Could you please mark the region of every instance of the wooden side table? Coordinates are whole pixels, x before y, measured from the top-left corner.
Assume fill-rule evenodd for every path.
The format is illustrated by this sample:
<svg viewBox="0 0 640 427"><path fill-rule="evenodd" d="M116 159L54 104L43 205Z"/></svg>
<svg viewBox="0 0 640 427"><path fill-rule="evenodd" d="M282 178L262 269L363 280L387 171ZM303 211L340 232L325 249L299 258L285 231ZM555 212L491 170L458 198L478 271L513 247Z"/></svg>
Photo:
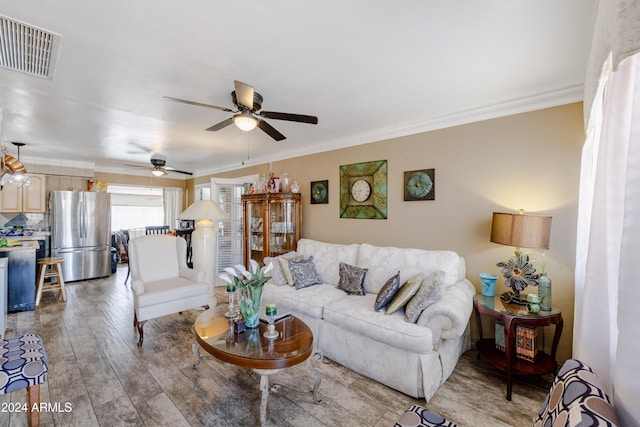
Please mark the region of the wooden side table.
<svg viewBox="0 0 640 427"><path fill-rule="evenodd" d="M527 376L532 375L541 375L556 371L558 367L556 360L556 353L563 327L563 321L560 308L554 306L550 311L541 311L537 313L530 313L524 305L504 303L497 294L495 297L486 297L478 294L474 296L473 304L479 331L479 339L476 345L478 350L478 356L491 365L507 373L507 389L506 396L507 400L511 400L513 375ZM555 331L550 355L540 350L535 361L527 361L516 358L516 325L521 325L532 327L555 325ZM481 315L486 315L503 322L505 334L505 352L496 348L494 339L484 338L481 320Z"/></svg>

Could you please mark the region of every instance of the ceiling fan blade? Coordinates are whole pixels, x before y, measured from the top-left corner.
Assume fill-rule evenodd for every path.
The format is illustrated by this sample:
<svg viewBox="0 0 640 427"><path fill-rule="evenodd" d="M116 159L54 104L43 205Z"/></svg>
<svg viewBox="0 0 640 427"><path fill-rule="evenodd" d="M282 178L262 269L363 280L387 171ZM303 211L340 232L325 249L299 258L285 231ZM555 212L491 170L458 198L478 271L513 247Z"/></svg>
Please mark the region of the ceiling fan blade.
<svg viewBox="0 0 640 427"><path fill-rule="evenodd" d="M128 164L123 165L128 168L145 169L151 169L149 168L151 167L147 166L138 165Z"/></svg>
<svg viewBox="0 0 640 427"><path fill-rule="evenodd" d="M249 110L253 110L254 96L254 88L251 86L244 83L238 81L234 81L235 90L237 102L241 105L248 108Z"/></svg>
<svg viewBox="0 0 640 427"><path fill-rule="evenodd" d="M259 113L262 117L272 119L285 120L290 121L306 123L311 124L317 124L319 119L315 116L285 113L267 111L263 111Z"/></svg>
<svg viewBox="0 0 640 427"><path fill-rule="evenodd" d="M165 167L165 170L168 171L182 174L189 175L193 175L193 173L191 172L186 171L178 170L172 167Z"/></svg>
<svg viewBox="0 0 640 427"><path fill-rule="evenodd" d="M229 118L221 122L206 129L208 131L217 131L222 129L232 124L233 122L233 118Z"/></svg>
<svg viewBox="0 0 640 427"><path fill-rule="evenodd" d="M286 137L269 124L265 121L259 119L258 122L257 127L258 127L274 139L274 140L279 141L286 139Z"/></svg>
<svg viewBox="0 0 640 427"><path fill-rule="evenodd" d="M198 102L181 99L165 96L163 96L164 99L176 102L202 107L210 108L219 110L227 112L234 112L234 111L228 108L216 106L208 104L200 103Z"/></svg>

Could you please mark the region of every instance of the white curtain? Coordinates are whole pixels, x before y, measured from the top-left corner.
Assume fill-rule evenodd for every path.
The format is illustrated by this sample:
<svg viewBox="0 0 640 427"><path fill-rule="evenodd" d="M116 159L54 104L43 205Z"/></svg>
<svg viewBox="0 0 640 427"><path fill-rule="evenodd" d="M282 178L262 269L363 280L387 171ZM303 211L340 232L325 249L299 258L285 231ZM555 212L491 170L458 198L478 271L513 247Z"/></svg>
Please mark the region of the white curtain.
<svg viewBox="0 0 640 427"><path fill-rule="evenodd" d="M640 328L634 320L635 313L640 306L640 293L635 274L635 263L640 255L640 70L636 54L621 61L617 70L613 72L611 55L605 63L592 108L582 160L576 256L575 314L573 351L576 358L583 360L593 367L614 400L614 404L625 426L640 426L640 383L637 379L637 369L640 365Z"/></svg>
<svg viewBox="0 0 640 427"><path fill-rule="evenodd" d="M615 72L622 60L640 51L640 6L637 0L599 0L594 32L586 76L584 96L585 114L585 123L590 123L589 115L596 95L603 65L608 57L611 57L611 67Z"/></svg>
<svg viewBox="0 0 640 427"><path fill-rule="evenodd" d="M177 215L182 212L182 204L183 190L180 188L163 188L164 222L165 225L169 225L171 229L177 228Z"/></svg>

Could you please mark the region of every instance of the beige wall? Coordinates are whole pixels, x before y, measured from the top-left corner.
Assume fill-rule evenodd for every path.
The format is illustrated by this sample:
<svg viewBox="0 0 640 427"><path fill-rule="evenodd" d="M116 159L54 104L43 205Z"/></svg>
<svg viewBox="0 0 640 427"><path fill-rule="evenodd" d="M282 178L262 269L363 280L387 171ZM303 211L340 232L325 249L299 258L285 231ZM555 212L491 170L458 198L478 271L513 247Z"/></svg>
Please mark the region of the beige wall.
<svg viewBox="0 0 640 427"><path fill-rule="evenodd" d="M91 169L85 168L76 168L35 164L29 166L29 172L43 174L47 176L46 181L47 194L52 190L74 190L85 191L88 187L88 180L98 180L113 184L131 185L157 187L173 187L186 189L188 184L186 180L161 177L118 174L99 172L95 172ZM186 200L184 200L185 207L188 206Z"/></svg>
<svg viewBox="0 0 640 427"><path fill-rule="evenodd" d="M303 197L303 237L338 243L363 242L379 245L433 249L452 249L466 258L467 276L480 290L478 274L484 272L500 274L496 262L505 260L513 254L514 249L489 242L492 211L514 212L521 208L527 212L553 216L550 248L546 253L548 273L553 282L553 304L563 309L564 328L558 355L560 362L571 356L573 316L574 263L580 154L584 137L581 102L568 105L348 148L273 163L273 171L277 174L285 171L300 184ZM339 214L339 166L347 164L384 159L388 160L388 220L340 219ZM435 201L403 202L403 171L435 168ZM310 181L329 179L329 205L311 205L309 199ZM268 164L218 175L222 177L242 176L252 173L266 174ZM545 348L549 349L554 327L545 330ZM539 259L541 252L525 250L533 258ZM502 293L504 281L499 278L497 290ZM207 182L209 177L202 177L198 182ZM472 331L475 339L477 331L474 323Z"/></svg>

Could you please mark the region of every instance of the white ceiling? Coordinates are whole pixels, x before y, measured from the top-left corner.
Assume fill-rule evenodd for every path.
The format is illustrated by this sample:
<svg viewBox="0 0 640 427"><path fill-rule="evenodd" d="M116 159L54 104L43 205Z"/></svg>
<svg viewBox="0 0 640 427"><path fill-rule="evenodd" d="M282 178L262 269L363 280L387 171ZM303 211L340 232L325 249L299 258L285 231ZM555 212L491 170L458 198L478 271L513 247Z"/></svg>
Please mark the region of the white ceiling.
<svg viewBox="0 0 640 427"><path fill-rule="evenodd" d="M101 171L132 173L124 164L149 164L151 151L165 153L168 165L200 175L280 159L582 100L585 71L595 15L596 0L470 0L448 1L422 0L342 0L312 1L298 0L174 1L142 0L82 1L0 0L0 14L62 35L53 79L49 80L0 68L0 106L3 111L2 138L14 158L17 152L11 141L26 142L19 155L28 169L30 162L61 164L87 164ZM235 79L251 85L264 97L263 110L316 115L319 125L267 120L288 138L277 143L258 129L248 133L231 126L217 132L204 131L232 114L163 100L163 95L233 108L230 95Z"/></svg>

